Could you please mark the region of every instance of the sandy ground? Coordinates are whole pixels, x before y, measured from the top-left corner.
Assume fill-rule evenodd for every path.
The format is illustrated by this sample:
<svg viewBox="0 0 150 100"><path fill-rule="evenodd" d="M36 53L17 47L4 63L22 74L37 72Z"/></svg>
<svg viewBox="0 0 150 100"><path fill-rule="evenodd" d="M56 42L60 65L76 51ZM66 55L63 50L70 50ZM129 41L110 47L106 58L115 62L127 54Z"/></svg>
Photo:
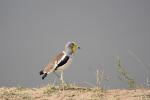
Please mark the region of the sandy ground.
<svg viewBox="0 0 150 100"><path fill-rule="evenodd" d="M0 90L0 100L150 100L150 89L131 89L133 90L125 89L120 89L104 90L93 88L75 87L64 87L48 86L44 86L46 87L38 88L32 88L14 87L9 88L5 87L1 87Z"/></svg>

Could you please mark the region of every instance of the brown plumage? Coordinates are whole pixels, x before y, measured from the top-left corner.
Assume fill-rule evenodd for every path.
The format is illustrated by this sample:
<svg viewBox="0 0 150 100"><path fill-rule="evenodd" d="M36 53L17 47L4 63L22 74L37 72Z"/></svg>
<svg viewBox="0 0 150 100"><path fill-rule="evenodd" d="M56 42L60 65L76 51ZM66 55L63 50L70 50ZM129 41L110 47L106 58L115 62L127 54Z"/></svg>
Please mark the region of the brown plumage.
<svg viewBox="0 0 150 100"><path fill-rule="evenodd" d="M54 69L56 65L56 63L57 65L60 60L64 55L64 53L62 52L60 53L53 59L52 60L44 69L43 71L46 73L48 73L54 70Z"/></svg>
<svg viewBox="0 0 150 100"><path fill-rule="evenodd" d="M65 47L64 51L63 51L56 56L56 57L52 59L50 63L46 65L44 69L39 72L40 75L42 75L42 79L44 79L49 73L54 72L59 70L60 72L61 70L61 79L63 82L63 73L64 69L65 69L71 64L72 60L72 56L77 50L78 48L79 50L79 46L74 42L68 42L65 46Z"/></svg>
<svg viewBox="0 0 150 100"><path fill-rule="evenodd" d="M42 79L44 79L47 75L48 74L51 72L55 71L55 69L57 65L65 54L63 53L65 52L62 52L60 53L50 61L50 63L46 65L44 69L39 72L41 76L42 74L43 76ZM43 75L43 74L44 74L45 75Z"/></svg>

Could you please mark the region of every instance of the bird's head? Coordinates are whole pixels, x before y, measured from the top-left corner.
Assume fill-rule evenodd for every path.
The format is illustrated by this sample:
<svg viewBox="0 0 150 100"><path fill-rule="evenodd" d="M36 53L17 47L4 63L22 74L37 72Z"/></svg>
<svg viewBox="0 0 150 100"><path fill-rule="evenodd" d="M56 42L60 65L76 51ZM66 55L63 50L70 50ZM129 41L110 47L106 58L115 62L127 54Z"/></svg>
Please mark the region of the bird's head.
<svg viewBox="0 0 150 100"><path fill-rule="evenodd" d="M73 54L76 53L77 49L81 49L80 48L75 42L68 42L65 47L65 52L69 54Z"/></svg>

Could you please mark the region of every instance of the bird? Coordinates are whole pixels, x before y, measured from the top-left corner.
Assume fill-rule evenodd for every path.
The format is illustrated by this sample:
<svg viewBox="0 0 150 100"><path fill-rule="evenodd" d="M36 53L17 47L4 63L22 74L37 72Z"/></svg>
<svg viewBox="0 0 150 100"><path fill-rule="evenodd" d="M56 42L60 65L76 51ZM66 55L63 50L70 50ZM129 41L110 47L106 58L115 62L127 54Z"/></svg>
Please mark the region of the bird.
<svg viewBox="0 0 150 100"><path fill-rule="evenodd" d="M45 77L49 74L53 72L59 79L60 77L61 82L64 83L63 74L64 70L68 67L69 67L72 62L73 55L78 51L76 50L81 48L76 44L78 43L72 42L67 42L67 44L65 46L64 50L56 55L45 67L45 68L42 69L39 73L41 76L42 74L42 80L46 78ZM57 74L55 73L57 72L61 72L61 76L60 76Z"/></svg>

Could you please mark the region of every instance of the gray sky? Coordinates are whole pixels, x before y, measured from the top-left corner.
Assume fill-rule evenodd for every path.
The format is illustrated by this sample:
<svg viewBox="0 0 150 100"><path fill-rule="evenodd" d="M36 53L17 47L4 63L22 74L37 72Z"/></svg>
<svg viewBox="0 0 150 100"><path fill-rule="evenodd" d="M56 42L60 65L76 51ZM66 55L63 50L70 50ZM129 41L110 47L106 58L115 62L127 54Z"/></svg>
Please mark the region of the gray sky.
<svg viewBox="0 0 150 100"><path fill-rule="evenodd" d="M105 75L110 76L111 81L103 83L103 86L113 88L122 87L126 87L126 84L120 82L117 78L116 64L117 60L117 56L120 56L123 65L128 71L132 77L136 79L139 84L144 84L145 78L147 75L150 78L150 35L150 0L0 0L0 86L18 86L16 85L32 87L42 86L54 81L55 77L52 73L45 80L41 80L41 78L37 73L48 63L50 59L63 49L66 42L71 41L76 41L80 45L82 49L75 55L74 60L70 68L65 71L64 75L67 82L74 82L83 85L87 85L82 82L87 82L94 85L96 82L95 75L98 68L105 71Z"/></svg>

